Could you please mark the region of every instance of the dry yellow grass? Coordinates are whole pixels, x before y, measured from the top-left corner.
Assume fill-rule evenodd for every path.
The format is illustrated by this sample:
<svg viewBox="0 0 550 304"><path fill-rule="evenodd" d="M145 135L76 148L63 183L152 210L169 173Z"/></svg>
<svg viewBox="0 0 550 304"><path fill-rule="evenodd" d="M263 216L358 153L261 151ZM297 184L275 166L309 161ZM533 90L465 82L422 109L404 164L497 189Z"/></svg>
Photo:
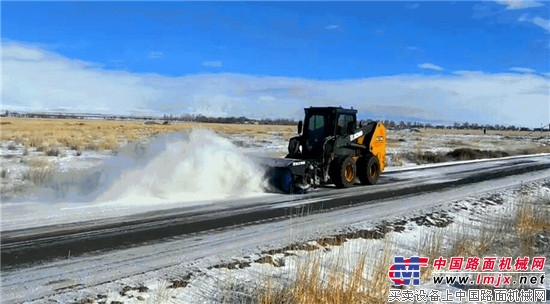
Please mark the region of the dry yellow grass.
<svg viewBox="0 0 550 304"><path fill-rule="evenodd" d="M531 256L545 249L536 244L535 240L537 235L550 233L550 197L546 195L519 197L516 205L512 211L516 216L506 218L490 215L484 220L485 224L468 233L472 226L466 222L462 222L451 231L434 230L422 235L418 244L419 255L429 257L431 262L440 256L458 256L465 257L497 254L517 256ZM266 304L293 303L386 303L390 286L387 276L387 269L392 262L391 247L387 246L381 260L375 265L369 279L365 279L364 270L366 255L361 256L351 274L344 274L344 267L336 267L323 271L322 266L323 262L318 256L297 267L295 280L281 287L270 280L266 280L257 303ZM433 275L433 267L422 268L422 281L427 282ZM448 240L449 244L443 245L444 239Z"/></svg>
<svg viewBox="0 0 550 304"><path fill-rule="evenodd" d="M536 206L522 206L518 212L517 221L517 228L520 233L529 235L537 232L544 231L550 231L550 221L548 216L548 212L540 212L540 210L537 210Z"/></svg>
<svg viewBox="0 0 550 304"><path fill-rule="evenodd" d="M519 237L519 248L522 254L528 255L532 255L535 248L535 241L537 234L543 234L550 235L550 210L549 208L550 204L549 197L540 196L535 198L525 197L520 197L520 204L516 212L516 230Z"/></svg>
<svg viewBox="0 0 550 304"><path fill-rule="evenodd" d="M44 150L59 147L67 147L74 150L109 150L116 149L120 143L131 142L145 138L156 134L198 128L203 128L226 134L247 134L257 140L265 139L271 133L279 133L286 141L296 134L296 126L237 124L197 123L188 122L168 124L145 124L141 121L86 120L65 119L0 118L0 141L10 140L21 143L30 148L40 148ZM481 134L479 130L433 129L421 129L417 136L418 146L422 141L422 136L445 134ZM496 134L506 136L520 136L541 137L541 132L499 131L491 131L487 134ZM390 135L388 147L395 147L399 144ZM550 147L541 147L535 152L549 152Z"/></svg>
<svg viewBox="0 0 550 304"><path fill-rule="evenodd" d="M442 239L443 233L438 229L436 230L431 230L424 234L420 235L420 239L418 244L419 252L419 256L428 257L429 261L433 261L438 258L442 255L443 248ZM421 280L425 281L432 276L434 269L433 267L421 267Z"/></svg>
<svg viewBox="0 0 550 304"><path fill-rule="evenodd" d="M494 241L495 240L496 230L492 229L489 230L482 227L478 235L456 234L454 239L451 245L451 256L467 257L474 256L483 256L495 250L497 246Z"/></svg>
<svg viewBox="0 0 550 304"><path fill-rule="evenodd" d="M218 132L231 134L236 133L242 133L249 134L256 139L264 138L270 132L281 133L286 140L294 135L295 126L222 124L193 123L153 124L145 124L140 121L83 120L67 119L38 119L16 118L1 118L0 123L0 140L5 141L11 140L23 144L27 147L40 148L45 150L56 147L67 147L74 150L88 149L93 150L115 150L120 143L131 142L145 138L156 134L200 128L209 129Z"/></svg>
<svg viewBox="0 0 550 304"><path fill-rule="evenodd" d="M496 217L489 215L482 221L488 224L481 226L475 233L466 233L468 223L462 223L451 235L451 244L449 255L454 256L481 256L489 254L501 253L506 251L511 255L523 255L530 256L537 253L541 250L540 246L549 246L542 244L536 244L537 235L550 235L550 197L541 195L531 195L526 197L520 196L517 200L517 205L513 206L510 211L513 217ZM502 244L514 244L509 248L503 247Z"/></svg>
<svg viewBox="0 0 550 304"><path fill-rule="evenodd" d="M348 256L338 256L339 261L328 269L323 269L323 263L319 256L308 259L296 268L295 280L288 284L277 287L269 278L265 281L256 303L263 304L280 304L284 303L295 304L324 303L328 304L367 303L386 303L390 285L387 275L388 269L392 261L391 248L387 246L381 257L372 264L372 268L366 268L367 254L362 254L351 271L347 273L345 267L341 267ZM371 271L370 276L366 275L365 271Z"/></svg>
<svg viewBox="0 0 550 304"><path fill-rule="evenodd" d="M32 158L28 163L29 167L27 171L23 173L22 178L29 181L37 186L41 186L47 184L51 179L54 171L56 170L55 165L51 164L46 158Z"/></svg>

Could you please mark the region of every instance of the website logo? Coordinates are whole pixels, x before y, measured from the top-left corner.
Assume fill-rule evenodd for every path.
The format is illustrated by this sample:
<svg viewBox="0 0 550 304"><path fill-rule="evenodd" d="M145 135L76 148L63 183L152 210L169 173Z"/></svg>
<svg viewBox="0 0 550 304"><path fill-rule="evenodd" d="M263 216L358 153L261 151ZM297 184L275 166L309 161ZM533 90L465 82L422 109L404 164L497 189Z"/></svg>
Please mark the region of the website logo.
<svg viewBox="0 0 550 304"><path fill-rule="evenodd" d="M420 267L427 267L428 265L429 258L423 257L414 256L406 259L401 256L394 256L394 264L389 267L388 273L389 279L393 282L395 286L410 285L412 282L412 285L416 286L420 285Z"/></svg>

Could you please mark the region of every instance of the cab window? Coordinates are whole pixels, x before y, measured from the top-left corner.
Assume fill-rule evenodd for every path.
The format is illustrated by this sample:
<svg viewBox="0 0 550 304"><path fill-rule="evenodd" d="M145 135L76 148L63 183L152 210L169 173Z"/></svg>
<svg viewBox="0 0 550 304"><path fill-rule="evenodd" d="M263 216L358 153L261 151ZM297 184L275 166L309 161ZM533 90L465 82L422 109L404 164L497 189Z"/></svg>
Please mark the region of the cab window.
<svg viewBox="0 0 550 304"><path fill-rule="evenodd" d="M309 120L308 125L309 132L310 131L315 131L321 129L323 129L325 125L325 117L321 115L312 115Z"/></svg>
<svg viewBox="0 0 550 304"><path fill-rule="evenodd" d="M337 126L336 135L347 135L351 132L355 131L356 128L355 121L354 117L351 115L347 115L343 114L345 115L339 115L337 123Z"/></svg>

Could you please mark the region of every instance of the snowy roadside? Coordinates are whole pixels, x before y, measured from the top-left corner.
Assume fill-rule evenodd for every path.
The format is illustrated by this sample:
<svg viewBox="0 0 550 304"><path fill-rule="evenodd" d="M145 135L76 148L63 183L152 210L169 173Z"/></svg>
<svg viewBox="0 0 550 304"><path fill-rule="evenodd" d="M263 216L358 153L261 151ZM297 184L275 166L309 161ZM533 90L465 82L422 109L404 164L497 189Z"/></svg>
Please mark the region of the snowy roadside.
<svg viewBox="0 0 550 304"><path fill-rule="evenodd" d="M42 157L35 151L27 151L12 143L2 143L2 190L17 196L2 201L2 230L99 218L170 208L184 204L201 204L201 199L222 202L228 198L239 196L263 196L258 175L249 175L255 166L244 157L247 153L274 156L284 155L286 144L281 133L270 133L260 142L252 141L247 134L227 135L201 132L194 136L178 134L164 137L149 144L130 144L115 152L84 151L78 156L70 151L63 151L57 156ZM317 237L308 242L307 236L292 236L304 241L298 246L312 251L283 248L267 250L249 250L246 255L235 255L227 261L200 267L199 271L189 272L182 266L173 271L146 274L113 281L107 286L96 286L73 293L64 291L48 300L64 303L68 301L81 301L85 303L159 303L224 302L229 297L249 297L266 277L282 277L290 280L298 265L314 256L329 264L345 257L348 273L361 255L369 255L365 265L373 265L375 257L390 242L394 254L411 255L430 232L448 237L447 231L457 230L458 222L479 223L486 221L489 215L510 214L510 207L520 186L510 186L505 190L499 190L486 196L464 194L462 199L442 202L442 207L415 213L413 217L403 216L401 211L395 218L380 222L375 220L359 221L352 226L342 220L328 228L319 229ZM442 137L412 138L403 130L392 135L404 139L388 149L388 172L443 165L419 165L399 156L414 152L425 152L438 145L451 152L456 135ZM23 161L29 157L37 157L41 159L37 165L46 170L37 172L49 178L48 187L32 187L30 192L19 186L30 181L24 176L32 163ZM519 141L547 145L544 139L510 139L481 137L480 141L490 139L492 149L501 149L512 146ZM209 172L229 164L233 166L230 174L212 180ZM524 187L548 191L548 180L528 182ZM343 233L348 241L341 243L342 238L330 232L347 228ZM182 188L182 179L189 176L195 177L193 182ZM476 143L480 136L468 136L460 139ZM223 163L210 164L202 159L222 159ZM501 203L493 204L495 196L501 198ZM544 235L541 242L548 241L548 236ZM286 234L301 233L299 229ZM226 260L228 254L220 253ZM113 195L106 200L106 193ZM471 225L471 231L479 228Z"/></svg>
<svg viewBox="0 0 550 304"><path fill-rule="evenodd" d="M262 256L249 264L241 262L246 268L232 270L231 263L219 269L211 269L207 274L189 282L190 288L179 295L173 294L171 298L178 302L196 301L196 297L213 286L221 287L211 303L222 303L226 299L254 299L271 284L285 284L296 279L304 265L319 262L321 266L321 280L328 280L332 270L351 275L359 262L364 258L364 284L380 284L372 279L378 269L373 266L379 264L381 257L389 250L392 256L424 256L428 253L426 248L438 251L433 253L439 255L449 251L458 239L469 236L475 239L483 235L485 229L502 229L486 223L490 220L500 224L504 218L513 219L515 215L512 211L516 209L520 199L542 198L546 214L550 212L550 179L475 196L451 202L440 210L434 210L411 217L405 216L396 222L384 221L366 230L363 223L350 232L318 238L305 244L306 250L280 250L276 253L264 252ZM550 257L550 230L536 235L536 248L532 253L538 256ZM521 254L514 244L512 238L503 235L502 240L505 244L495 252L485 252L491 256L497 254L516 257ZM421 287L415 289L447 291L454 293L459 289L467 290L470 286L452 286L435 284L426 277ZM550 283L548 279L541 283L538 279L536 284L521 287L539 288L546 289L550 295ZM482 252L474 247L469 249L477 255L482 256ZM547 262L543 273L550 274L550 263ZM209 299L199 297L199 301L206 303ZM519 286L509 286L515 288Z"/></svg>
<svg viewBox="0 0 550 304"><path fill-rule="evenodd" d="M113 169L112 163L121 162L126 163L127 167L118 166L119 170L129 170L131 165L138 166L142 163L150 161L171 143L188 143L192 145L202 145L201 141L191 142L185 135L190 131L178 131L179 137L173 133L146 138L133 143L119 142L117 150L76 150L72 147L43 148L29 147L12 140L0 142L0 169L1 197L3 201L19 201L38 197L43 200L45 194L53 198L67 197L67 188L71 188L76 192L75 196L84 201L90 199L81 197L90 194L88 189L106 171ZM550 152L550 138L536 135L520 136L443 133L438 133L434 130L388 130L387 161L388 169L397 168L404 168L436 162L457 160L455 158L469 157L484 158L489 157ZM227 139L240 153L277 157L283 157L286 153L288 137L294 136L285 131L279 130L259 134L243 132L226 133L218 131L208 137ZM457 149L467 149L467 155L452 154ZM84 179L88 180L86 187L79 185ZM219 148L215 139L209 143ZM48 188L48 193L44 193L43 188Z"/></svg>
<svg viewBox="0 0 550 304"><path fill-rule="evenodd" d="M382 256L429 256L430 260L441 255L450 258L446 253L452 252L458 240L465 240L470 253L476 256L524 256L512 237L514 227L508 227L510 231L497 225L515 220L518 209L523 201L537 200L537 207L540 212L550 213L550 179L539 174L521 184L514 183L511 177L496 190L482 192L490 187L480 185L478 192L464 192L456 198L444 196L439 207L417 210L407 215L400 214L390 218L365 222L360 220L362 216L358 214L354 217L335 214L331 216L336 222L330 227L310 227L316 237L290 246L252 251L244 256L221 254L226 261L204 267L190 267L183 264L174 267L114 281L103 286L96 286L76 292L60 293L47 301L62 303L72 300L88 303L247 303L256 299L268 288L279 287L294 281L299 270L313 262L321 264L321 278L326 278L334 269L350 275L361 259L365 257L363 285L373 284L373 275L381 270L377 266ZM545 256L548 260L550 249L550 231L535 234L536 242L533 246L531 256ZM422 286L415 289L446 291L468 290L470 286L436 284L431 281L433 274L423 277ZM487 236L499 235L497 252L480 250L480 244L475 245L475 240L481 240ZM386 274L381 296L387 298L391 283ZM540 284L532 284L526 287L550 290L550 285L547 280ZM299 239L300 229L291 225L285 234L293 234L295 239ZM311 215L310 225L321 222ZM245 236L244 231L235 231L235 237ZM550 273L550 266L547 262L543 273ZM382 267L387 271L388 264Z"/></svg>
<svg viewBox="0 0 550 304"><path fill-rule="evenodd" d="M261 171L246 155L279 157L285 154L288 134L280 131L270 131L257 138L247 133L235 133L229 134L204 130L194 130L157 136L145 142L127 143L115 151L76 151L68 148L58 149L48 157L41 151L12 142L0 143L1 187L2 202L0 206L3 219L0 230L4 231L34 226L129 215L133 213L164 209L216 200L220 202L227 198L265 196ZM435 136L429 132L390 131L388 135L387 173L422 167L426 168L463 163L468 161L458 161L430 164L421 155L461 148L475 149L483 147L488 151L511 151L519 146L537 151L550 145L544 137L508 137L500 135L477 135L439 134Z"/></svg>

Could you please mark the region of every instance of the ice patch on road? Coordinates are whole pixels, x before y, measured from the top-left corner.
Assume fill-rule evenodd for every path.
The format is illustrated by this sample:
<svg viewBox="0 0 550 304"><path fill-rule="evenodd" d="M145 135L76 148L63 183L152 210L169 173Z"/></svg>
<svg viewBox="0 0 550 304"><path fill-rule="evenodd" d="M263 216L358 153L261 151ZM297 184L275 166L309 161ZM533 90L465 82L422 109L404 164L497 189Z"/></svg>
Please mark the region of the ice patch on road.
<svg viewBox="0 0 550 304"><path fill-rule="evenodd" d="M153 201L180 201L199 200L263 193L263 170L247 157L227 139L223 138L208 130L193 130L186 137L167 141L165 150L153 159L147 161L145 166L125 172L97 201L114 201L120 203L149 203Z"/></svg>

